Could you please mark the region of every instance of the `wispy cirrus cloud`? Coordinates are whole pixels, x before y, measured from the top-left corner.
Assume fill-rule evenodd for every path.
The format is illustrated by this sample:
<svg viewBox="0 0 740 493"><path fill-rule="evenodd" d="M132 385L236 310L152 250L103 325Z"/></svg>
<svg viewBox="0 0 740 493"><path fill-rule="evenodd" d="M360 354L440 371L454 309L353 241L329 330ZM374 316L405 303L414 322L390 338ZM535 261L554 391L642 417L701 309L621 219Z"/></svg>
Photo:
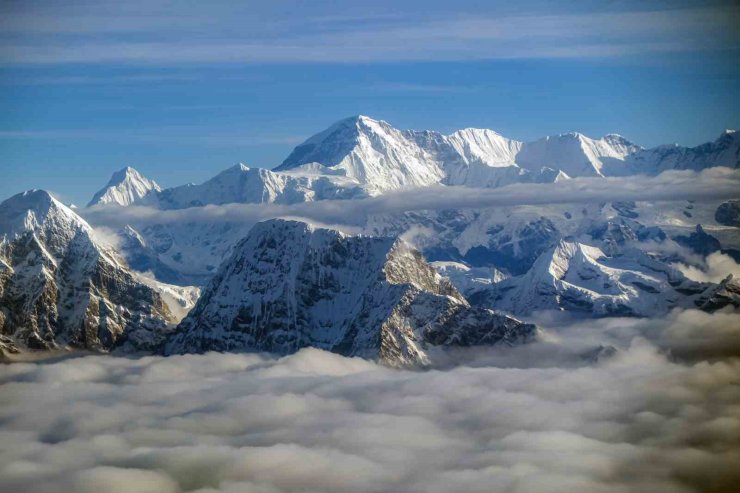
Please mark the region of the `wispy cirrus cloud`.
<svg viewBox="0 0 740 493"><path fill-rule="evenodd" d="M124 137L127 141L162 143L188 145L202 145L210 147L242 147L277 144L296 145L305 140L305 136L295 135L272 135L268 134L254 135L249 135L242 132L233 132L215 131L210 128L191 126L168 127L130 129L118 131L105 131L93 129L85 129L23 130L0 130L0 140L25 140L76 141L80 140L105 142L110 141L117 141ZM163 111L202 111L204 107L199 105L187 106L176 106L164 107ZM129 110L137 109L134 107L123 108Z"/></svg>
<svg viewBox="0 0 740 493"><path fill-rule="evenodd" d="M258 63L431 61L546 58L605 58L663 53L737 49L739 37L735 28L740 18L739 9L732 5L675 9L643 10L633 7L627 10L590 12L586 9L552 12L535 7L517 12L494 7L482 12L451 11L428 16L418 11L389 14L370 11L362 15L331 16L324 12L294 12L288 16L273 12L261 12L257 15L239 9L229 12L221 8L189 8L167 15L156 8L147 15L133 15L126 9L117 17L92 9L92 13L22 9L7 11L0 28L11 36L0 48L0 62L8 64L112 63Z"/></svg>

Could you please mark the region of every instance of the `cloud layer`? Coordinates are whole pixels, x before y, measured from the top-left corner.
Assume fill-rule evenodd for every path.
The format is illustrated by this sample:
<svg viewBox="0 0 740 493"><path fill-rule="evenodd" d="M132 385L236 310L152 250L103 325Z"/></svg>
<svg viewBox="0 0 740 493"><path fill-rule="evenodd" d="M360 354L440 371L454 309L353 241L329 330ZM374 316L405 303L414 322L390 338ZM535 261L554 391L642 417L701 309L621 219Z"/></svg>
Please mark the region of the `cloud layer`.
<svg viewBox="0 0 740 493"><path fill-rule="evenodd" d="M290 205L268 204L242 204L212 205L187 209L163 211L149 207L131 206L124 208L113 206L101 206L80 211L91 224L111 227L127 225L178 224L194 222L227 222L250 223L277 217L301 218L323 224L362 226L370 215L399 213L409 211L499 207L504 206L580 203L595 203L630 200L635 201L722 200L736 197L740 186L740 170L716 167L700 171L667 171L655 177L636 176L601 178L578 178L557 183L543 184L515 184L495 189L433 186L389 193L367 199L334 201L330 200Z"/></svg>
<svg viewBox="0 0 740 493"><path fill-rule="evenodd" d="M12 1L1 12L0 28L11 36L0 50L0 62L44 64L125 62L130 63L199 63L371 62L547 58L597 58L736 49L739 40L734 29L739 11L728 3L682 2L684 9L669 3L652 3L650 10L635 2L626 2L606 8L586 1L566 8L540 2L527 2L516 10L504 2L488 2L482 11L479 2L460 2L453 7L440 2L414 2L343 7L339 16L334 2L312 2L309 8L282 2L244 7L222 4L180 6L175 12L158 2L82 2L61 9L57 3L41 1L28 6Z"/></svg>
<svg viewBox="0 0 740 493"><path fill-rule="evenodd" d="M737 350L740 327L736 313L673 312L666 320L617 320L554 324L544 342L521 348L478 351L467 355L468 366L420 372L391 370L364 360L345 358L310 348L284 358L244 354L217 354L132 358L89 356L5 365L0 370L0 490L38 492L56 491L265 492L317 491L396 492L502 491L513 492L652 492L731 491L740 479L736 466L740 458L740 397L738 352L717 358L715 349L731 340ZM583 350L598 342L619 347L617 354L594 364ZM692 359L675 359L662 351L692 346ZM698 339L697 334L713 333L711 344Z"/></svg>

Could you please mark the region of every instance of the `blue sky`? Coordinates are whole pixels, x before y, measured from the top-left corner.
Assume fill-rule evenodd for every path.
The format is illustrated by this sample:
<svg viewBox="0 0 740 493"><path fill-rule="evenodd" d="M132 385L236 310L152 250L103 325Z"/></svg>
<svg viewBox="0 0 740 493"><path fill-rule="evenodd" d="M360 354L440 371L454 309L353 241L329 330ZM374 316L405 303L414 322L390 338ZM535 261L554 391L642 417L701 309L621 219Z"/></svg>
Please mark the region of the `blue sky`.
<svg viewBox="0 0 740 493"><path fill-rule="evenodd" d="M257 166L274 167L303 139L348 115L365 114L404 128L429 128L447 132L467 126L491 128L521 141L574 130L596 137L616 131L645 146L676 142L691 146L716 138L723 129L740 127L739 8L731 2L634 2L624 1L496 2L489 1L333 2L189 2L152 1L107 2L4 1L0 7L0 200L28 188L47 188L66 200L84 204L115 170L129 164L165 186L202 181L238 161Z"/></svg>

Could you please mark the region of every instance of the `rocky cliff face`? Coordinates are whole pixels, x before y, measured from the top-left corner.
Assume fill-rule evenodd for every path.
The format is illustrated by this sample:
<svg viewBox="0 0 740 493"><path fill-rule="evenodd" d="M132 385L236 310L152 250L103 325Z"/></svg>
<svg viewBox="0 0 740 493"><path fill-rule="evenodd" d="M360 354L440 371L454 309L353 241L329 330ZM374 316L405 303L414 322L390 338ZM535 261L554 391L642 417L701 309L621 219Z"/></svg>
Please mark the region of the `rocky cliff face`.
<svg viewBox="0 0 740 493"><path fill-rule="evenodd" d="M400 240L346 235L334 230L317 228L298 221L272 220L258 224L235 248L231 257L224 262L194 308L169 339L164 350L167 354L188 352L253 350L288 353L311 345L346 355L377 359L391 365L425 364L428 360L428 345L468 345L524 342L535 337L535 327L485 309L471 307L458 291L425 262L421 254Z"/></svg>
<svg viewBox="0 0 740 493"><path fill-rule="evenodd" d="M740 200L730 200L720 204L715 213L715 220L719 223L723 225L735 227L740 227Z"/></svg>
<svg viewBox="0 0 740 493"><path fill-rule="evenodd" d="M0 205L0 350L12 352L25 349L49 349L68 346L103 351L122 346L135 350L151 350L161 342L168 322L172 316L159 294L137 280L112 250L95 240L92 229L77 215L46 192L35 190L11 197Z"/></svg>

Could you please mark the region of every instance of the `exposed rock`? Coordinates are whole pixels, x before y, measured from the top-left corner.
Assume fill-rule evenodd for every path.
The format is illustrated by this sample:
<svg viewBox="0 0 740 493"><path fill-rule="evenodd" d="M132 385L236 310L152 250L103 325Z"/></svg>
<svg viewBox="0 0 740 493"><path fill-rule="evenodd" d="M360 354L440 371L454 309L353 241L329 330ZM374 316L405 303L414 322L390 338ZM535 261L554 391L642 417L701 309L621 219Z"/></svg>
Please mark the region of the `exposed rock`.
<svg viewBox="0 0 740 493"><path fill-rule="evenodd" d="M485 309L471 307L449 281L439 276L417 251L398 239L345 235L335 230L316 228L300 221L270 220L259 224L236 246L231 257L223 263L194 308L167 342L165 352L169 354L186 352L255 350L286 354L309 345L347 355L377 359L391 366L428 363L427 345L469 345L525 342L535 337L536 327Z"/></svg>
<svg viewBox="0 0 740 493"><path fill-rule="evenodd" d="M735 278L730 274L718 284L707 289L695 302L696 306L706 311L714 311L729 306L736 308L740 308L740 280Z"/></svg>
<svg viewBox="0 0 740 493"><path fill-rule="evenodd" d="M722 203L717 209L715 213L715 220L719 223L727 226L740 227L740 200L729 200L729 201Z"/></svg>
<svg viewBox="0 0 740 493"><path fill-rule="evenodd" d="M17 195L0 204L0 322L1 344L5 350L48 349L67 346L102 351L122 346L132 350L152 350L163 340L166 324L173 317L158 293L137 280L114 251L96 241L92 230L86 222L46 192L35 190Z"/></svg>
<svg viewBox="0 0 740 493"><path fill-rule="evenodd" d="M721 244L716 238L706 233L700 224L698 224L694 233L692 233L688 236L681 235L674 238L677 243L692 250L693 252L703 256L706 256L721 250Z"/></svg>

